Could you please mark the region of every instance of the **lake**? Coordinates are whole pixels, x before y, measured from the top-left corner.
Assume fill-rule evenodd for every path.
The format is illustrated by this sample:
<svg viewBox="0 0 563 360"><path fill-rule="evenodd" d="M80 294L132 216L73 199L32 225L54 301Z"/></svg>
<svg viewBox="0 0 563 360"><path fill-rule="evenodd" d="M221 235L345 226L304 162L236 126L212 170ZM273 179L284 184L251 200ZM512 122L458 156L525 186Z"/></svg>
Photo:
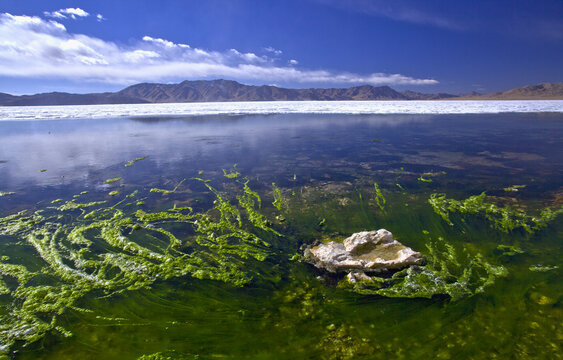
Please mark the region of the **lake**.
<svg viewBox="0 0 563 360"><path fill-rule="evenodd" d="M563 351L563 265L563 101L542 102L431 102L309 103L213 104L140 106L0 108L0 275L0 358L29 359L467 359L559 359ZM352 286L342 274L327 273L309 264L302 256L304 248L319 241L341 240L356 232L382 228L391 231L396 239L424 255L427 263L411 273L397 272L374 276L373 282Z"/></svg>

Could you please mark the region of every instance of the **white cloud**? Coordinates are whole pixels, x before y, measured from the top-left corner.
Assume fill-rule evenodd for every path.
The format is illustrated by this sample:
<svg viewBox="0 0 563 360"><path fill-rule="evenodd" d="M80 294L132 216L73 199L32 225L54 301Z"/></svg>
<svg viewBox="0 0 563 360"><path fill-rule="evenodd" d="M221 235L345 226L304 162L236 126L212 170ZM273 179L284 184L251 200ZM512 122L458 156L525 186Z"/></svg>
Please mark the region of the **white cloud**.
<svg viewBox="0 0 563 360"><path fill-rule="evenodd" d="M175 44L173 42L159 38L153 38L149 36L145 36L141 39L144 41L150 42L161 45L165 47L171 47L169 48L175 47Z"/></svg>
<svg viewBox="0 0 563 360"><path fill-rule="evenodd" d="M375 85L390 84L437 84L435 79L418 79L399 74L372 73L366 75L319 70L298 69L296 60L288 66L277 65L272 59L252 53L245 53L232 49L222 52L199 49L160 38L145 36L134 44L126 46L84 35L69 33L63 25L53 20L44 20L37 17L16 16L0 12L0 76L35 78L60 78L122 84L150 81L175 81L187 79L218 78L229 78L243 81L247 80L265 83L305 83L350 84L370 83Z"/></svg>
<svg viewBox="0 0 563 360"><path fill-rule="evenodd" d="M463 13L461 17L444 14L440 9L441 5L435 8L431 3L415 0L395 0L391 1L383 0L350 0L346 1L336 0L316 0L316 1L329 6L370 15L389 18L394 20L416 24L420 24L453 30L463 30L465 27L463 19L468 15Z"/></svg>
<svg viewBox="0 0 563 360"><path fill-rule="evenodd" d="M64 9L61 9L57 11L51 12L44 12L45 17L51 17L55 18L62 19L70 17L70 18L75 19L78 17L85 17L89 16L89 13L79 8L68 8ZM98 19L100 19L101 14L98 14Z"/></svg>
<svg viewBox="0 0 563 360"><path fill-rule="evenodd" d="M271 47L267 47L263 49L266 51L272 53L275 55L279 56L280 55L284 52L281 50L276 49L270 46Z"/></svg>
<svg viewBox="0 0 563 360"><path fill-rule="evenodd" d="M143 50L135 50L133 51L124 53L124 56L127 61L134 63L138 63L146 60L149 59L159 58L160 56L157 52L153 51Z"/></svg>
<svg viewBox="0 0 563 360"><path fill-rule="evenodd" d="M96 17L97 21L100 22L106 20L106 18L104 18L102 14L97 14Z"/></svg>
<svg viewBox="0 0 563 360"><path fill-rule="evenodd" d="M260 57L253 53L242 53L240 52L235 49L230 49L230 52L235 56L241 58L241 59L251 63L258 62L266 62L269 60L268 59L264 57Z"/></svg>
<svg viewBox="0 0 563 360"><path fill-rule="evenodd" d="M291 65L297 65L298 63L298 61L294 59L291 59L287 62Z"/></svg>

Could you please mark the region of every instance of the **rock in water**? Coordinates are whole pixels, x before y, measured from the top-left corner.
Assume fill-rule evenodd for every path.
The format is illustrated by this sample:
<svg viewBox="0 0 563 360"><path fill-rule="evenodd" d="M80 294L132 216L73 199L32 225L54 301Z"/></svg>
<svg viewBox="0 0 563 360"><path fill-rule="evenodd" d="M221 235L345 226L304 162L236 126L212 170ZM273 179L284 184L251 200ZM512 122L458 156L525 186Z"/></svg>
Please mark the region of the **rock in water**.
<svg viewBox="0 0 563 360"><path fill-rule="evenodd" d="M367 231L356 233L345 239L343 243L331 242L311 247L305 250L305 255L306 259L318 268L333 272L352 272L356 271L375 272L380 272L389 270L403 268L412 265L421 265L424 261L421 254L393 239L392 233L384 229L374 231Z"/></svg>

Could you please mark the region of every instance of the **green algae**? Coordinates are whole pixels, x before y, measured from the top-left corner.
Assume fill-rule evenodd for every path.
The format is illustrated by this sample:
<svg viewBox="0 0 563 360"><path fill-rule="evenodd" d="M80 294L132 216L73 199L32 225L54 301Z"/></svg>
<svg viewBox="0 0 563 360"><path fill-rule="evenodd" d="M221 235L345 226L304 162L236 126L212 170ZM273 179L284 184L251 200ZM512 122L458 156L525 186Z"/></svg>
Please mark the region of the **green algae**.
<svg viewBox="0 0 563 360"><path fill-rule="evenodd" d="M507 187L503 189L504 191L509 192L517 192L521 189L525 188L527 186L525 185L514 185Z"/></svg>
<svg viewBox="0 0 563 360"><path fill-rule="evenodd" d="M424 178L421 176L417 179L422 182L429 183L433 182L433 180L431 179Z"/></svg>
<svg viewBox="0 0 563 360"><path fill-rule="evenodd" d="M378 295L387 297L410 298L430 298L437 295L446 295L454 302L464 297L468 297L484 292L485 288L494 284L496 278L507 276L507 271L504 267L492 265L486 261L481 254L470 255L466 249L457 250L440 236L437 241L428 241L426 245L428 252L425 257L427 263L422 266L411 266L395 273L390 277L372 276L370 281L359 281L353 285L344 283L343 286L351 286L353 291L365 295Z"/></svg>
<svg viewBox="0 0 563 360"><path fill-rule="evenodd" d="M526 252L516 246L508 245L504 245L500 244L502 245L498 245L496 249L501 252L501 256L514 256L518 255L523 254Z"/></svg>
<svg viewBox="0 0 563 360"><path fill-rule="evenodd" d="M440 171L442 172L425 172L420 176L429 177L434 177L442 175L445 175L448 174L444 171Z"/></svg>
<svg viewBox="0 0 563 360"><path fill-rule="evenodd" d="M117 182L123 179L123 177L119 177L115 178L111 178L104 181L105 184L109 184Z"/></svg>
<svg viewBox="0 0 563 360"><path fill-rule="evenodd" d="M540 264L536 264L529 267L529 270L533 272L546 272L558 269L560 267L555 265L553 266L548 266Z"/></svg>
<svg viewBox="0 0 563 360"><path fill-rule="evenodd" d="M115 190L110 192L109 191L108 195L113 196L115 196L119 194L119 191Z"/></svg>
<svg viewBox="0 0 563 360"><path fill-rule="evenodd" d="M128 167L129 167L133 166L136 162L141 161L149 157L147 156L143 156L129 161L123 166Z"/></svg>
<svg viewBox="0 0 563 360"><path fill-rule="evenodd" d="M288 210L289 206L287 202L283 197L281 191L279 187L277 187L275 183L272 183L273 195L274 200L272 203L277 210L281 212L285 210Z"/></svg>
<svg viewBox="0 0 563 360"><path fill-rule="evenodd" d="M195 354L191 354L179 353L175 351L171 350L172 351L159 352L150 354L146 354L139 357L135 360L196 360L203 359L199 355ZM211 356L215 358L218 357L224 357L222 356Z"/></svg>
<svg viewBox="0 0 563 360"><path fill-rule="evenodd" d="M176 192L179 187L186 181L189 179L183 179L171 190L162 189L158 188L151 188L150 191L152 193L160 193L163 195L168 195Z"/></svg>
<svg viewBox="0 0 563 360"><path fill-rule="evenodd" d="M560 214L563 213L563 206L555 211L548 208L543 209L538 216L531 216L521 211L505 207L500 207L494 204L485 202L485 193L482 194L470 197L464 200L447 199L445 194L432 194L428 201L436 213L442 217L449 225L453 226L454 224L450 218L450 213L455 213L477 215L484 217L491 223L491 227L505 233L521 228L527 232L532 233L546 226Z"/></svg>
<svg viewBox="0 0 563 360"><path fill-rule="evenodd" d="M376 196L375 200L378 207L383 211L386 203L386 200L381 191L380 188L377 183L374 183L375 193L376 191Z"/></svg>
<svg viewBox="0 0 563 360"><path fill-rule="evenodd" d="M73 201L67 201L66 203L56 208L60 211L66 211L70 210L83 209L89 207L97 206L106 203L106 201L95 201L87 203L77 203Z"/></svg>
<svg viewBox="0 0 563 360"><path fill-rule="evenodd" d="M223 173L223 176L230 179L235 179L241 176L240 171L239 173L236 169L236 163L231 170L227 171L226 169L222 169Z"/></svg>
<svg viewBox="0 0 563 360"><path fill-rule="evenodd" d="M234 197L221 193L206 182L201 180L215 198L212 208L203 212L194 212L190 206L152 213L139 210L130 213L116 207L120 202L108 208L104 201L80 204L70 200L58 207L51 207L33 212L23 211L0 219L0 236L11 236L20 240L17 245L33 248L41 265L37 271L33 271L25 264L11 261L9 257L3 257L0 263L0 294L12 299L8 314L0 315L0 349L12 348L16 342L32 343L51 333L58 333L63 336L72 336L70 332L60 326L58 318L70 311L77 311L76 302L91 293L107 296L149 287L156 281L188 276L225 282L235 286L243 286L261 275L249 265L254 261L263 261L268 257L270 244L265 240L265 234L279 236L265 216L259 213L261 198L248 185L248 181L241 184L240 195ZM178 232L178 223L192 230ZM152 239L149 247L142 239ZM91 209L88 213L83 212L85 207ZM46 283L39 279L51 279Z"/></svg>
<svg viewBox="0 0 563 360"><path fill-rule="evenodd" d="M317 349L324 355L321 359L332 360L350 360L360 358L372 358L376 350L371 344L370 339L358 336L357 331L353 325L343 324L338 326L334 324L330 324L327 328L326 334L317 345Z"/></svg>

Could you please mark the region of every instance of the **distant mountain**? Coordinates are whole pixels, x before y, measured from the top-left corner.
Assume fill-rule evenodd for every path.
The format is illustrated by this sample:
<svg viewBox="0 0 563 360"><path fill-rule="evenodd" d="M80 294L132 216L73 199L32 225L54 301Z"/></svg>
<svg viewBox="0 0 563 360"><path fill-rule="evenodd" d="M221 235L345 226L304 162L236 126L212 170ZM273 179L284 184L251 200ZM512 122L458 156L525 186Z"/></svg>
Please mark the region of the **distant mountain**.
<svg viewBox="0 0 563 360"><path fill-rule="evenodd" d="M144 103L148 101L136 98L131 98L114 93L75 94L59 92L51 92L32 95L12 96L4 98L2 95L9 95L7 94L0 94L0 104L8 106L33 106L56 105L81 105L104 104Z"/></svg>
<svg viewBox="0 0 563 360"><path fill-rule="evenodd" d="M253 101L295 101L318 100L322 101L339 100L426 100L449 99L563 99L563 83L547 83L515 89L500 93L482 95L475 93L467 94L462 96L443 93L433 94L427 94L410 91L398 92L387 86L374 87L370 85L366 85L347 88L325 88L291 89L265 85L260 86L246 85L230 80L215 80L207 81L186 81L176 84L143 83L130 86L120 91L113 93L74 94L57 92L17 96L0 93L0 105L7 106L69 105L112 104L161 103Z"/></svg>
<svg viewBox="0 0 563 360"><path fill-rule="evenodd" d="M459 96L457 95L449 94L445 93L429 94L416 92L408 90L400 92L409 100L435 100L442 99L455 98Z"/></svg>
<svg viewBox="0 0 563 360"><path fill-rule="evenodd" d="M480 94L461 97L464 99L487 100L563 100L563 82L558 83L544 83L536 85L530 85L519 88L512 89L507 91L480 95Z"/></svg>
<svg viewBox="0 0 563 360"><path fill-rule="evenodd" d="M152 84L144 83L131 86L122 90L116 94L129 97L137 98L156 103L177 102L204 102L227 101L285 101L322 100L408 100L405 96L387 86L375 87L369 85L347 88L334 88L290 89L264 85L260 86L244 85L232 80L214 80L210 81L187 81L177 84Z"/></svg>
<svg viewBox="0 0 563 360"><path fill-rule="evenodd" d="M4 93L0 93L0 104L5 104L12 101L17 97L9 94Z"/></svg>

